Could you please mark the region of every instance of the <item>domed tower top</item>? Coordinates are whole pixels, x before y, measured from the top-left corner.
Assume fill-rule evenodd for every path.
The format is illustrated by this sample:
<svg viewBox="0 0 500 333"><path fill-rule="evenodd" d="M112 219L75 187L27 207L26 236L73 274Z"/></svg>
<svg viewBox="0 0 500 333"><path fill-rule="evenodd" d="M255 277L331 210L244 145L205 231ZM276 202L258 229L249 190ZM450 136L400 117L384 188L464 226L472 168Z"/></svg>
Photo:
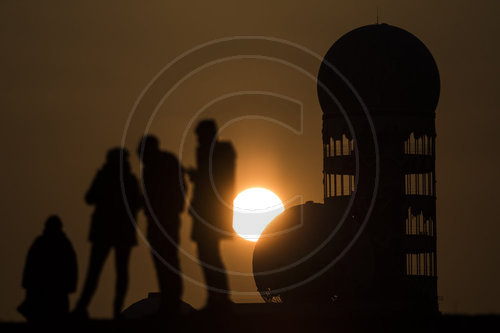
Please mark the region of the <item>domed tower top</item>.
<svg viewBox="0 0 500 333"><path fill-rule="evenodd" d="M425 45L412 34L400 28L385 24L377 24L360 27L347 33L334 43L325 56L321 65L318 75L318 96L320 104L324 113L338 113L338 108L331 98L321 85L330 90L339 100L342 105L343 100L342 89L338 89L339 85L345 85L331 69L328 64L336 68L355 89L373 116L381 113L414 114L434 114L438 102L440 91L440 81L438 69L433 57ZM348 114L353 111L346 108Z"/></svg>

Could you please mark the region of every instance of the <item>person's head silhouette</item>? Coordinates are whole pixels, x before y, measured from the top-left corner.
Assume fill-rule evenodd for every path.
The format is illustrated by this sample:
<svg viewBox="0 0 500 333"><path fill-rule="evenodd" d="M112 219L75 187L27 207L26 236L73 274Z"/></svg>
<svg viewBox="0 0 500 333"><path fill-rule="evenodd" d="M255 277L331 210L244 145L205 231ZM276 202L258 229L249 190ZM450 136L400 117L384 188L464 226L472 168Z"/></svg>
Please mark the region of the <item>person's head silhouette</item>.
<svg viewBox="0 0 500 333"><path fill-rule="evenodd" d="M49 216L45 223L45 228L44 233L47 234L53 234L62 231L62 222L59 216L55 215L50 215L52 216Z"/></svg>
<svg viewBox="0 0 500 333"><path fill-rule="evenodd" d="M121 165L123 166L124 170L128 171L130 167L128 159L129 157L129 153L127 149L122 147L116 147L109 150L108 151L106 157L106 162L107 166L113 168L117 168Z"/></svg>
<svg viewBox="0 0 500 333"><path fill-rule="evenodd" d="M141 160L144 164L148 164L153 161L159 152L160 152L159 147L159 141L156 136L150 135L145 135L141 140L138 147L137 152Z"/></svg>
<svg viewBox="0 0 500 333"><path fill-rule="evenodd" d="M217 126L215 120L211 119L207 119L200 121L196 128L195 132L196 132L198 139L199 146L200 145L211 145L216 138L217 134Z"/></svg>

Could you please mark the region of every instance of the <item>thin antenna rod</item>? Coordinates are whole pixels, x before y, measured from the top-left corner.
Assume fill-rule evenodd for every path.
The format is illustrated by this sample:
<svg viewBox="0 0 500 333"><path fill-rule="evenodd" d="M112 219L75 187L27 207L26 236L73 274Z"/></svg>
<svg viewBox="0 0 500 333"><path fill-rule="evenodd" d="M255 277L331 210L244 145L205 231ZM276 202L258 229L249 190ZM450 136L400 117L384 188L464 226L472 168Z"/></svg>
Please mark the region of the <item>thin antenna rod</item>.
<svg viewBox="0 0 500 333"><path fill-rule="evenodd" d="M376 8L376 24L379 24L379 20L378 9L378 5Z"/></svg>

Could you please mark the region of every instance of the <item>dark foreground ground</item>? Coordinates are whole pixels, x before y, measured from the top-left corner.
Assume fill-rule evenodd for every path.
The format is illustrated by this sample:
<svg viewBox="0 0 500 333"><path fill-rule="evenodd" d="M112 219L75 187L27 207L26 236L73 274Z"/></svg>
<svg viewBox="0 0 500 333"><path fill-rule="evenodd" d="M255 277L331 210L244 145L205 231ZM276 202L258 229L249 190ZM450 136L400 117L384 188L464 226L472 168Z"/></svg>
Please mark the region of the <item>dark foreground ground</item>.
<svg viewBox="0 0 500 333"><path fill-rule="evenodd" d="M415 332L500 332L500 316L487 315L479 316L439 315L427 317L413 314L397 315L392 314L344 313L314 309L288 309L280 306L239 304L234 306L232 312L216 313L210 313L194 312L182 318L172 319L163 318L159 319L127 320L112 321L108 320L71 321L54 324L33 325L25 323L0 323L0 332L90 332L94 333L107 332L206 332L303 332L307 333L320 332L396 332L400 333Z"/></svg>

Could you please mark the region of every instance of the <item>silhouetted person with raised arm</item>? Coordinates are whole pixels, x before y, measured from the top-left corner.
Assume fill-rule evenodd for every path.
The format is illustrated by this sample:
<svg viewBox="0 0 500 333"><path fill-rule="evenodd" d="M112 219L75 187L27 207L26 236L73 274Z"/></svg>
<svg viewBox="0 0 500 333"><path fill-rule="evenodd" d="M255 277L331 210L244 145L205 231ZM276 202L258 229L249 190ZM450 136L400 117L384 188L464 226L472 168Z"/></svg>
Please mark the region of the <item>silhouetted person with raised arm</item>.
<svg viewBox="0 0 500 333"><path fill-rule="evenodd" d="M196 129L198 144L196 155L197 170L189 170L190 177L194 184L194 193L190 210L193 220L192 239L198 244L198 255L205 279L208 292L208 297L206 309L227 309L230 305L228 283L220 252L220 241L233 235L234 231L232 227L232 203L234 198L235 166L236 154L231 142L217 141L217 127L214 120L208 119L200 122Z"/></svg>
<svg viewBox="0 0 500 333"><path fill-rule="evenodd" d="M75 253L70 241L62 230L62 222L58 216L54 215L48 218L45 224L45 229L42 235L35 240L28 253L21 286L26 289L26 299L18 308L19 312L25 316L29 322L50 321L60 321L68 314L69 308L68 294L76 291L77 275L77 262Z"/></svg>
<svg viewBox="0 0 500 333"><path fill-rule="evenodd" d="M86 280L81 296L74 311L75 316L87 318L87 308L97 287L99 277L106 259L113 248L115 252L116 282L115 296L113 308L114 318L118 317L123 306L129 279L128 268L131 250L137 243L136 228L136 220L137 214L142 204L142 198L140 193L137 178L131 173L128 157L128 151L123 148L113 148L107 154L107 159L105 164L97 173L88 192L85 197L87 204L95 206L91 224L89 239L92 245Z"/></svg>
<svg viewBox="0 0 500 333"><path fill-rule="evenodd" d="M155 136L147 135L140 142L138 148L138 154L144 166L142 173L143 190L145 202L144 208L148 223L147 232L147 237L150 244L152 256L157 275L161 298L159 315L175 316L179 311L182 289L178 253L180 214L184 210L185 200L185 182L182 168L176 156L172 153L160 150L158 140Z"/></svg>

